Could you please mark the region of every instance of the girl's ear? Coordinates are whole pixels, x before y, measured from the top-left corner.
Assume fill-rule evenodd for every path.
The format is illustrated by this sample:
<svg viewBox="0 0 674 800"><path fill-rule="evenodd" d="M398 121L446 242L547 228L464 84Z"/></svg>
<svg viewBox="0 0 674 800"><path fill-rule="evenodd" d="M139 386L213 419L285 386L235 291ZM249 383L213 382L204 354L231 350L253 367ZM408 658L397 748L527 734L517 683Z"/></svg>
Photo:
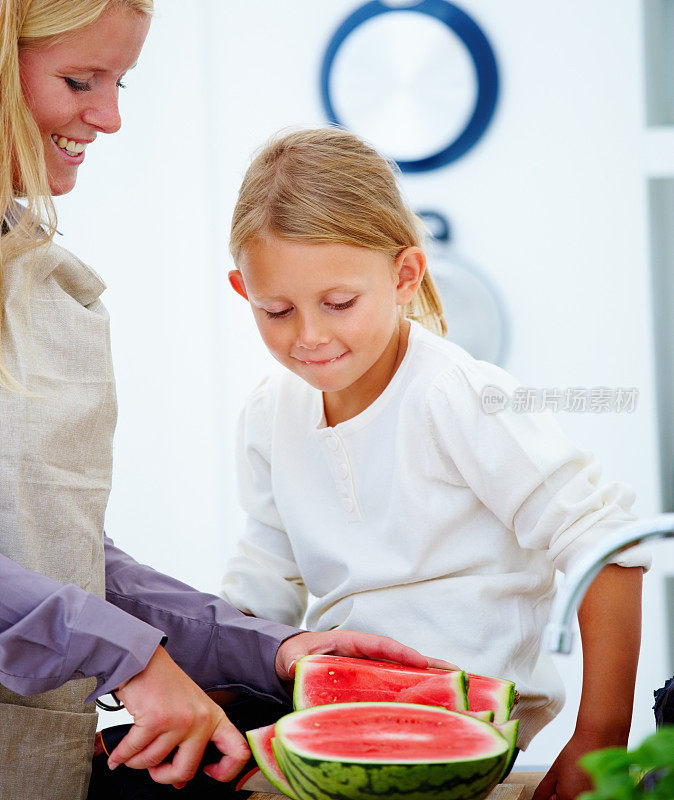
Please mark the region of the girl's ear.
<svg viewBox="0 0 674 800"><path fill-rule="evenodd" d="M410 302L420 287L426 268L426 260L424 252L418 247L408 247L399 254L395 261L395 273L397 280L396 292L398 305L404 305Z"/></svg>
<svg viewBox="0 0 674 800"><path fill-rule="evenodd" d="M248 297L242 275L239 270L231 270L228 274L230 284L235 291L245 299L248 300Z"/></svg>

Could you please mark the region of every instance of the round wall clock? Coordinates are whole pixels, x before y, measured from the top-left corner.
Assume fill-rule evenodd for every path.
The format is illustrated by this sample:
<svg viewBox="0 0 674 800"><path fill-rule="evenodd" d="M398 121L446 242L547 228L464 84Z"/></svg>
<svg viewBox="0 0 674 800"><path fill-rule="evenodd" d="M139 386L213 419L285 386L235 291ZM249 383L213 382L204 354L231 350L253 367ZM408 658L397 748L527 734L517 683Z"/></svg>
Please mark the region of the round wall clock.
<svg viewBox="0 0 674 800"><path fill-rule="evenodd" d="M421 0L417 2L400 2L373 0L359 7L340 24L327 45L320 76L322 103L330 121L354 131L398 163L403 172L413 172L434 169L448 164L462 156L482 137L492 118L498 97L498 70L492 46L478 24L460 8L446 0Z"/></svg>

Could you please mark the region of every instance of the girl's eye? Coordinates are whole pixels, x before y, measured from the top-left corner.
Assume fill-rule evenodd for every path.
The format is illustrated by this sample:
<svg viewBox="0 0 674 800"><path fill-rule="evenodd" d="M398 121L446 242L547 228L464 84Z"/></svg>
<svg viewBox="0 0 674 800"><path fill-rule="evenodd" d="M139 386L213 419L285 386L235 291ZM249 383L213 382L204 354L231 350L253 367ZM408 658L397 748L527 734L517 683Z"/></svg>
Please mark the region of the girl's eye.
<svg viewBox="0 0 674 800"><path fill-rule="evenodd" d="M292 306L288 308L278 312L272 312L265 309L265 312L268 318L273 319L277 319L287 317L292 310Z"/></svg>
<svg viewBox="0 0 674 800"><path fill-rule="evenodd" d="M69 77L65 77L64 79L67 85L74 91L89 91L91 88L90 84L86 82L81 82Z"/></svg>
<svg viewBox="0 0 674 800"><path fill-rule="evenodd" d="M72 90L77 91L90 91L91 87L90 83L86 82L77 81L76 79L65 77L64 79L67 84ZM116 86L122 89L126 88L126 84L123 83L121 79L116 81Z"/></svg>
<svg viewBox="0 0 674 800"><path fill-rule="evenodd" d="M357 296L351 299L342 303L328 303L327 305L331 308L335 310L345 310L352 307L357 301Z"/></svg>

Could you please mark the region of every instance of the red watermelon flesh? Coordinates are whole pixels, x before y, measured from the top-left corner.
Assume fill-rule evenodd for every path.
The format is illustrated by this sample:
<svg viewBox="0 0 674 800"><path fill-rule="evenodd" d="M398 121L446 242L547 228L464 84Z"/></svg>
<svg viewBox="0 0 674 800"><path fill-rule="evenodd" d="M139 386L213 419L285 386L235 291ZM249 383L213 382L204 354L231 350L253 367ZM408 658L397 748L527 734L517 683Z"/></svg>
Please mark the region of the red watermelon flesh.
<svg viewBox="0 0 674 800"><path fill-rule="evenodd" d="M289 737L299 751L310 752L313 758L323 758L377 761L409 761L420 762L465 760L479 754L501 752L506 749L504 739L491 725L459 713L449 712L443 709L410 704L364 703L356 705L337 704L331 708L321 708L317 714L287 715L283 728L286 743Z"/></svg>
<svg viewBox="0 0 674 800"><path fill-rule="evenodd" d="M494 710L494 723L499 724L508 720L515 700L515 686L513 682L503 679L468 673L468 708L472 711Z"/></svg>
<svg viewBox="0 0 674 800"><path fill-rule="evenodd" d="M364 702L400 702L439 706L454 711L468 710L465 673L461 671L454 671L432 668L422 669L386 662L328 655L309 655L299 660L296 667L294 695L294 707L300 709L335 703Z"/></svg>
<svg viewBox="0 0 674 800"><path fill-rule="evenodd" d="M274 735L275 723L246 732L252 754L265 777L277 788L286 795L296 800L297 798L279 767L275 759L272 748L272 739Z"/></svg>

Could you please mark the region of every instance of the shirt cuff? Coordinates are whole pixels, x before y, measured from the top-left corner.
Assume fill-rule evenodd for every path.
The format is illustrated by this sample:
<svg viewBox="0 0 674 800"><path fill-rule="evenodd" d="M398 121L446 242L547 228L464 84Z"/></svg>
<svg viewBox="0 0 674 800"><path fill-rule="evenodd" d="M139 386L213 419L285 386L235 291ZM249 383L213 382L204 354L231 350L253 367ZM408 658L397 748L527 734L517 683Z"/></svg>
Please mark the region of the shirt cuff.
<svg viewBox="0 0 674 800"><path fill-rule="evenodd" d="M64 666L64 681L73 676L85 677L94 676L97 680L97 687L87 699L87 703L111 691L143 670L162 641L164 632L128 614L95 595L88 594L72 634Z"/></svg>

